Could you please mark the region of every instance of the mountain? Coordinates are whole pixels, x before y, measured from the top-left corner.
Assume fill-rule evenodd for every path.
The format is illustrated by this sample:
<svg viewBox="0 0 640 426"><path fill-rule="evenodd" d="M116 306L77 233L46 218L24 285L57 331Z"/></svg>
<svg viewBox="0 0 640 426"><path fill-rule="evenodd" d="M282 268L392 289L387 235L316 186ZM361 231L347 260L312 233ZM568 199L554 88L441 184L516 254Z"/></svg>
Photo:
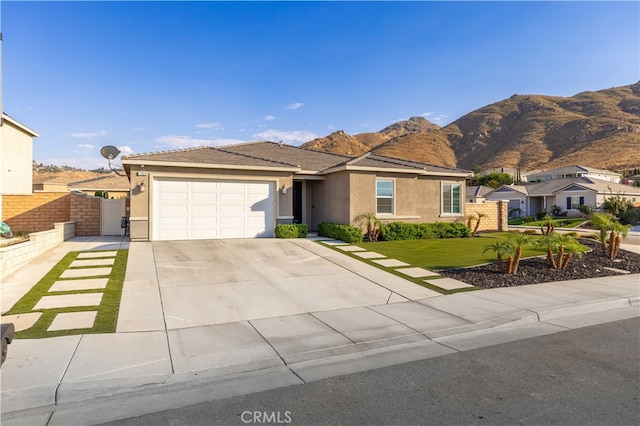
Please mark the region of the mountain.
<svg viewBox="0 0 640 426"><path fill-rule="evenodd" d="M469 169L503 167L530 170L576 164L598 168L621 169L640 166L640 82L631 85L578 94L568 98L542 95L516 95L471 112L442 128L421 117L416 117L396 123L376 133L365 133L351 136L341 131L302 145L307 148L350 155L358 155L371 151L389 156Z"/></svg>

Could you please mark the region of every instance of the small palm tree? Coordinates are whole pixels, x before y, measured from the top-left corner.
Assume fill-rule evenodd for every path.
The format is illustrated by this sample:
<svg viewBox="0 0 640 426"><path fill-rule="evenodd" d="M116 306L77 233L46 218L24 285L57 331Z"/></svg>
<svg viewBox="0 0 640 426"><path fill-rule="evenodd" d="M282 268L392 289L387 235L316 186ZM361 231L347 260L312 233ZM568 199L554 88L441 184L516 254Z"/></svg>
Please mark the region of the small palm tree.
<svg viewBox="0 0 640 426"><path fill-rule="evenodd" d="M542 219L546 221L546 222L540 227L542 235L550 235L554 230L553 218L551 216L547 215Z"/></svg>
<svg viewBox="0 0 640 426"><path fill-rule="evenodd" d="M591 223L595 229L597 229L600 231L596 239L600 242L603 255L607 256L608 250L608 242L607 233L612 227L616 217L609 213L594 213L591 218Z"/></svg>
<svg viewBox="0 0 640 426"><path fill-rule="evenodd" d="M626 238L630 229L630 225L624 225L618 222L615 222L610 230L611 234L609 242L610 246L610 251L609 256L612 261L616 258L619 251L622 240Z"/></svg>
<svg viewBox="0 0 640 426"><path fill-rule="evenodd" d="M487 214L476 212L476 223L474 229L472 233L472 237L473 237L477 236L482 218L487 217Z"/></svg>
<svg viewBox="0 0 640 426"><path fill-rule="evenodd" d="M522 233L516 232L518 233L510 233L508 236L508 241L514 248L514 254L512 259L508 259L510 260L507 271L508 274L517 274L522 253L523 246L530 243L531 239L528 235Z"/></svg>
<svg viewBox="0 0 640 426"><path fill-rule="evenodd" d="M630 226L621 224L613 214L609 213L596 213L591 217L591 222L594 227L600 231L597 239L601 244L603 255L608 256L612 261L616 258L619 251L620 245L623 239L626 239Z"/></svg>
<svg viewBox="0 0 640 426"><path fill-rule="evenodd" d="M498 266L500 271L507 272L504 264L504 258L509 257L513 254L513 248L509 242L505 241L499 241L492 244L485 246L483 253L484 254L488 251L493 251L496 255Z"/></svg>
<svg viewBox="0 0 640 426"><path fill-rule="evenodd" d="M372 242L377 241L380 233L380 229L382 224L379 220L374 213L364 213L355 218L355 223L359 226L366 224L368 241Z"/></svg>

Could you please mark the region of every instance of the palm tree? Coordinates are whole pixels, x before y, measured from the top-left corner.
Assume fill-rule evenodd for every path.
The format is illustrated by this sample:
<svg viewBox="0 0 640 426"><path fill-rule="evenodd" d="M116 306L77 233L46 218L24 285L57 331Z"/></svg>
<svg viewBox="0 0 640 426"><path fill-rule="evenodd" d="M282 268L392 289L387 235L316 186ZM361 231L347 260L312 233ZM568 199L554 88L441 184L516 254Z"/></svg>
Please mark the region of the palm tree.
<svg viewBox="0 0 640 426"><path fill-rule="evenodd" d="M626 238L630 228L630 226L621 224L613 214L609 213L596 213L591 217L591 222L594 227L600 231L598 238L601 244L603 255L608 256L612 261L616 258L620 247L621 241ZM607 232L609 233L607 237Z"/></svg>
<svg viewBox="0 0 640 426"><path fill-rule="evenodd" d="M496 254L499 270L505 272L504 262L504 258L508 256L510 259L513 252L513 248L509 242L505 241L499 241L492 244L485 246L483 253L484 254L488 251L492 251Z"/></svg>
<svg viewBox="0 0 640 426"><path fill-rule="evenodd" d="M547 256L547 260L552 269L558 269L558 268L554 254L557 250L557 240L558 239L554 238L555 232L550 235L544 235L543 237L536 239L534 244L537 248L546 249Z"/></svg>
<svg viewBox="0 0 640 426"><path fill-rule="evenodd" d="M366 224L368 241L371 242L377 241L380 233L380 229L382 224L379 220L374 213L364 213L356 217L355 221L357 225L361 226L362 224Z"/></svg>
<svg viewBox="0 0 640 426"><path fill-rule="evenodd" d="M487 217L487 214L476 212L476 217L477 215L476 222L472 235L472 237L475 237L477 234L480 226L481 220L482 218Z"/></svg>
<svg viewBox="0 0 640 426"><path fill-rule="evenodd" d="M594 213L591 218L591 223L596 230L597 228L600 232L596 239L600 242L603 255L607 257L608 241L607 236L607 232L611 229L615 220L615 216L609 213Z"/></svg>
<svg viewBox="0 0 640 426"><path fill-rule="evenodd" d="M508 241L514 248L514 255L512 261L513 262L509 262L507 273L515 275L517 273L521 257L524 244L528 244L531 240L529 236L525 234L517 232L518 233L510 233L508 236Z"/></svg>
<svg viewBox="0 0 640 426"><path fill-rule="evenodd" d="M557 242L557 250L556 269L566 270L566 269L574 254L583 255L584 249L582 245L572 236L568 234L557 234L553 237Z"/></svg>
<svg viewBox="0 0 640 426"><path fill-rule="evenodd" d="M610 230L611 234L610 243L610 259L614 260L617 256L622 240L626 238L630 228L630 225L624 225L618 222L615 222Z"/></svg>

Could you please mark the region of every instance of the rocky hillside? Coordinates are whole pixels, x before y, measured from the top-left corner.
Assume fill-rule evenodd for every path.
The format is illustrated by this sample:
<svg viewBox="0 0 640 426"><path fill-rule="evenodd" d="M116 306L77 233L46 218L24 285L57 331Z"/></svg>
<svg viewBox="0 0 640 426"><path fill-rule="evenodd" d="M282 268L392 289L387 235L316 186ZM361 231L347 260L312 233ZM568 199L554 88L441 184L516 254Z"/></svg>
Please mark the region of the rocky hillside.
<svg viewBox="0 0 640 426"><path fill-rule="evenodd" d="M640 82L632 85L591 92L584 92L568 98L538 95L516 95L474 111L442 128L419 117L397 123L376 133L368 133L351 136L342 131L304 144L307 148L357 156L370 150L378 153L400 158L415 159L435 164L472 169L478 166L484 169L496 167L520 168L528 170L575 164L617 170L640 166Z"/></svg>

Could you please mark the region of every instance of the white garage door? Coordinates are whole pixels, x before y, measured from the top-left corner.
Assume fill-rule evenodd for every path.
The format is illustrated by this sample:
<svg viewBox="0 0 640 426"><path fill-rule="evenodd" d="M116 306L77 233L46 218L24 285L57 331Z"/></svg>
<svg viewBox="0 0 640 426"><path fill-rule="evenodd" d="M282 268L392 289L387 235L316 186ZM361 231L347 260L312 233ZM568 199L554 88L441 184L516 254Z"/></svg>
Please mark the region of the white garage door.
<svg viewBox="0 0 640 426"><path fill-rule="evenodd" d="M274 202L275 198L274 183L268 182L245 182L198 180L155 179L154 194L153 240L178 240L201 239L273 237L275 223L274 216Z"/></svg>

